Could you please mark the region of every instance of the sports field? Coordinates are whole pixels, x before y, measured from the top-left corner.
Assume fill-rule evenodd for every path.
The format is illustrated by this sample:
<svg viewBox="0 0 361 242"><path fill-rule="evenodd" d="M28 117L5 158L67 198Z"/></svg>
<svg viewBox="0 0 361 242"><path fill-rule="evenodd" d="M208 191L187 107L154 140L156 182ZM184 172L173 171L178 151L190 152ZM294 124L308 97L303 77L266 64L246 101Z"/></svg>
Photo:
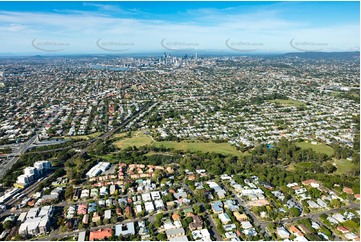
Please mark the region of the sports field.
<svg viewBox="0 0 361 242"><path fill-rule="evenodd" d="M139 147L151 144L153 141L151 137L143 133L136 133L130 138L125 138L118 141L114 143L115 146L119 148L123 148L123 149L128 147L133 146Z"/></svg>
<svg viewBox="0 0 361 242"><path fill-rule="evenodd" d="M352 171L355 167L355 165L350 161L346 159L333 159L332 163L336 166L337 170L336 169L335 174L346 174Z"/></svg>
<svg viewBox="0 0 361 242"><path fill-rule="evenodd" d="M192 151L200 151L204 153L209 152L213 152L225 155L231 155L238 156L240 157L246 155L240 151L239 151L228 143L217 143L211 142L207 143L203 142L188 142L184 141L182 142L166 141L162 141L160 142L155 142L154 145L158 147L163 146L167 148L173 148L177 150Z"/></svg>
<svg viewBox="0 0 361 242"><path fill-rule="evenodd" d="M316 144L313 144L305 142L299 142L295 144L302 149L307 149L309 148L317 152L327 154L325 155L331 156L335 153L334 152L333 148L325 144L320 143Z"/></svg>
<svg viewBox="0 0 361 242"><path fill-rule="evenodd" d="M284 106L294 106L299 107L304 106L306 105L302 102L295 100L287 99L289 100L281 99L273 99L275 100L270 100L270 102L274 103L278 103Z"/></svg>

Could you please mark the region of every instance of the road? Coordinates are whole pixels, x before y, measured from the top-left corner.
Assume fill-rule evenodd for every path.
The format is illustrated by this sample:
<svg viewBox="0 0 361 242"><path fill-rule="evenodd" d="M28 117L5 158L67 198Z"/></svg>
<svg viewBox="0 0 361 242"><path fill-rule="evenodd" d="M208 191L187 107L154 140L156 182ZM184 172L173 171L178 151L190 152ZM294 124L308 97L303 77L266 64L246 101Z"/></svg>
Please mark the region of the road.
<svg viewBox="0 0 361 242"><path fill-rule="evenodd" d="M212 237L216 238L217 241L222 241L223 239L218 230L217 231L217 227L212 218L208 212L206 212L206 216L208 223L209 221L210 227L210 232L212 236ZM195 200L196 200L197 204L201 204L196 199L196 197L193 192L185 182L183 182L182 185L194 199Z"/></svg>
<svg viewBox="0 0 361 242"><path fill-rule="evenodd" d="M147 108L149 108L152 104L156 105L155 104L150 102L146 104L136 112L130 117L128 119L124 120L122 124L116 128L88 141L88 145L78 153L76 153L73 157L77 157L82 155L86 153L89 147L91 147L91 144L98 140L103 139L105 139L111 136L118 131L123 128L132 121L141 113ZM15 153L18 155L23 154L35 141L37 137L37 135L36 135L30 139L22 145L20 149ZM26 194L25 195L29 194L35 190L38 184L38 182L36 182L23 190L22 193ZM1 169L2 175L4 175L8 169L10 169L13 164L15 164L19 158L17 157L13 157L12 160L11 165L9 161L6 165L9 168L5 169ZM19 199L11 199L5 204L12 205ZM45 122L44 126L47 123ZM2 216L3 212L2 214L0 216Z"/></svg>
<svg viewBox="0 0 361 242"><path fill-rule="evenodd" d="M223 239L219 232L218 233L217 227L212 218L210 214L206 213L206 216L208 223L209 221L210 227L209 227L211 231L211 236L215 238L217 242L218 241L223 241Z"/></svg>
<svg viewBox="0 0 361 242"><path fill-rule="evenodd" d="M37 134L36 134L26 142L20 145L18 149L15 153L12 154L12 157L10 157L2 163L2 167L0 170L0 179L2 179L2 178L11 167L19 160L19 156L24 153L25 153L28 148L34 143L37 137Z"/></svg>
<svg viewBox="0 0 361 242"><path fill-rule="evenodd" d="M36 181L36 182L25 188L21 190L18 194L22 194L24 198L25 197L33 192L37 189L39 184L44 180L52 174L48 173L44 178L44 179ZM5 205L12 206L18 202L19 202L20 199L18 198L12 198L5 202L4 203ZM1 214L0 216L1 218Z"/></svg>
<svg viewBox="0 0 361 242"><path fill-rule="evenodd" d="M155 104L151 102L150 102L146 104L132 115L132 116L122 122L118 127L107 132L103 134L88 141L88 146L74 156L72 157L78 157L84 155L87 151L91 144L93 144L95 141L103 139L103 140L108 138L117 132L122 129L128 124L132 121L142 112L147 108L151 107L151 104L153 104L152 108Z"/></svg>
<svg viewBox="0 0 361 242"><path fill-rule="evenodd" d="M19 159L20 155L24 154L35 142L41 129L44 128L47 123L51 123L56 117L57 112L59 111L59 106L53 113L53 115L45 120L42 124L40 129L36 132L36 134L27 141L21 144L19 144L19 147L15 153L12 153L12 156L10 157L1 164L0 175L1 180L6 173Z"/></svg>
<svg viewBox="0 0 361 242"><path fill-rule="evenodd" d="M87 231L87 228L82 230L73 231L65 233L61 233L60 234L58 230L53 231L49 234L40 238L34 238L37 240L47 241L55 239L59 239L69 237L77 236L80 232ZM116 222L118 223L112 224L102 225L90 228L89 231L95 231L103 228L107 228L112 227L116 225L121 224L132 222L136 222L148 219L153 222L155 218L158 213L154 213L156 214L152 214L141 217L142 218L127 219L121 222ZM172 214L180 209L185 209L190 208L194 205L189 205L182 207L173 209L165 211L160 211L160 213L167 214Z"/></svg>
<svg viewBox="0 0 361 242"><path fill-rule="evenodd" d="M338 208L327 210L325 211L321 211L309 213L307 215L299 217L291 218L283 220L281 220L282 222L287 223L292 223L296 221L301 219L308 218L313 219L317 217L317 219L320 215L325 214L335 213L342 209L360 209L360 205L355 203L350 203L349 205Z"/></svg>
<svg viewBox="0 0 361 242"><path fill-rule="evenodd" d="M238 203L243 209L245 214L253 219L253 223L256 227L260 228L261 232L264 236L266 234L270 237L272 236L267 232L266 228L268 224L268 222L264 222L259 220L257 216L255 216L245 203L245 201L237 196L236 196L234 191L223 183L222 184L225 188Z"/></svg>

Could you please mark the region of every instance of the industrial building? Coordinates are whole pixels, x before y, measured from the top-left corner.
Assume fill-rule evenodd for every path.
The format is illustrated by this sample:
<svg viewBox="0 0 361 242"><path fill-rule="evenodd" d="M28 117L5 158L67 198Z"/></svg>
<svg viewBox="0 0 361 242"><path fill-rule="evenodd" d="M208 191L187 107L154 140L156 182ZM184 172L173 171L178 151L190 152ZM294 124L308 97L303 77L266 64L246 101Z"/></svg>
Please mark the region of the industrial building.
<svg viewBox="0 0 361 242"><path fill-rule="evenodd" d="M97 176L103 172L109 169L110 167L110 163L106 162L99 162L99 163L90 169L86 174L87 177L91 178Z"/></svg>

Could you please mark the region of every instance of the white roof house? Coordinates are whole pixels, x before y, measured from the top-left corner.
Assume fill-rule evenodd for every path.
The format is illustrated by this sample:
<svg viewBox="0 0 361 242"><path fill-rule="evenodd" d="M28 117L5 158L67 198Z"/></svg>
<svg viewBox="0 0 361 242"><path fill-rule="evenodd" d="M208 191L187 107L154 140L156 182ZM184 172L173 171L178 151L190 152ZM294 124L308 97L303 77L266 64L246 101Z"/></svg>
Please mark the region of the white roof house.
<svg viewBox="0 0 361 242"><path fill-rule="evenodd" d="M83 232L80 232L78 237L78 241L85 241L86 233L86 231L81 231Z"/></svg>
<svg viewBox="0 0 361 242"><path fill-rule="evenodd" d="M208 230L206 229L202 229L200 230L196 230L192 231L192 236L194 240L211 241L210 234Z"/></svg>
<svg viewBox="0 0 361 242"><path fill-rule="evenodd" d="M223 224L228 224L226 223L231 222L231 220L228 215L227 213L220 213L219 215L218 213L218 218L220 219Z"/></svg>
<svg viewBox="0 0 361 242"><path fill-rule="evenodd" d="M277 234L281 237L279 238L285 239L289 238L290 234L284 227L278 227L277 230Z"/></svg>
<svg viewBox="0 0 361 242"><path fill-rule="evenodd" d="M141 205L139 204L135 206L135 209L136 213L141 213L143 210Z"/></svg>
<svg viewBox="0 0 361 242"><path fill-rule="evenodd" d="M26 218L28 219L37 217L39 210L39 208L35 207L36 208L31 208L28 212Z"/></svg>
<svg viewBox="0 0 361 242"><path fill-rule="evenodd" d="M129 223L117 225L115 227L115 235L118 236L122 235L123 236L132 235L136 234L135 233L134 223L132 222Z"/></svg>
<svg viewBox="0 0 361 242"><path fill-rule="evenodd" d="M105 210L104 214L104 218L106 219L110 219L111 217L111 210L109 209L110 210Z"/></svg>
<svg viewBox="0 0 361 242"><path fill-rule="evenodd" d="M155 211L154 206L152 202L148 202L144 203L144 204L146 212L150 213L154 211L154 209Z"/></svg>
<svg viewBox="0 0 361 242"><path fill-rule="evenodd" d="M153 191L152 193L151 191L151 196L153 200L156 200L161 199L161 195L160 195L159 191Z"/></svg>
<svg viewBox="0 0 361 242"><path fill-rule="evenodd" d="M157 210L161 210L165 208L164 205L163 201L161 200L155 200L154 203Z"/></svg>
<svg viewBox="0 0 361 242"><path fill-rule="evenodd" d="M151 198L151 194L149 193L144 193L140 196L142 196L142 200L145 202L153 200Z"/></svg>

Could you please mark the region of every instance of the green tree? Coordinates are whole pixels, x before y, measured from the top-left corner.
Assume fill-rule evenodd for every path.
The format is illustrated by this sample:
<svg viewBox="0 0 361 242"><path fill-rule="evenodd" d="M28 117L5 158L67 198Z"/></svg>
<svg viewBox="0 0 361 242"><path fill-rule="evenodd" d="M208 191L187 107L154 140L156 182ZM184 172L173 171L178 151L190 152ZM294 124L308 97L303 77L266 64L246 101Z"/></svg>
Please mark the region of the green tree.
<svg viewBox="0 0 361 242"><path fill-rule="evenodd" d="M331 199L330 205L334 208L339 208L341 206L341 202L337 199L333 199L332 201Z"/></svg>
<svg viewBox="0 0 361 242"><path fill-rule="evenodd" d="M65 192L65 198L68 199L72 199L73 193L73 186L69 185L71 186L67 186Z"/></svg>
<svg viewBox="0 0 361 242"><path fill-rule="evenodd" d="M299 217L301 214L300 210L294 207L293 206L290 210L290 215L293 217Z"/></svg>
<svg viewBox="0 0 361 242"><path fill-rule="evenodd" d="M6 229L11 229L13 226L13 222L9 220L7 220L7 221L3 223L3 228Z"/></svg>
<svg viewBox="0 0 361 242"><path fill-rule="evenodd" d="M199 207L196 203L193 207L193 211L197 214L199 214L201 211L200 205Z"/></svg>
<svg viewBox="0 0 361 242"><path fill-rule="evenodd" d="M201 203L206 203L207 201L207 199L204 193L205 193L205 190L203 189L198 189L200 190L196 190L194 193L196 200Z"/></svg>
<svg viewBox="0 0 361 242"><path fill-rule="evenodd" d="M167 239L167 235L166 237L165 233L159 233L157 236L157 240L162 241L166 241Z"/></svg>
<svg viewBox="0 0 361 242"><path fill-rule="evenodd" d="M330 163L325 163L323 166L324 169L326 173L330 174L331 173L335 172L337 169L335 166Z"/></svg>

